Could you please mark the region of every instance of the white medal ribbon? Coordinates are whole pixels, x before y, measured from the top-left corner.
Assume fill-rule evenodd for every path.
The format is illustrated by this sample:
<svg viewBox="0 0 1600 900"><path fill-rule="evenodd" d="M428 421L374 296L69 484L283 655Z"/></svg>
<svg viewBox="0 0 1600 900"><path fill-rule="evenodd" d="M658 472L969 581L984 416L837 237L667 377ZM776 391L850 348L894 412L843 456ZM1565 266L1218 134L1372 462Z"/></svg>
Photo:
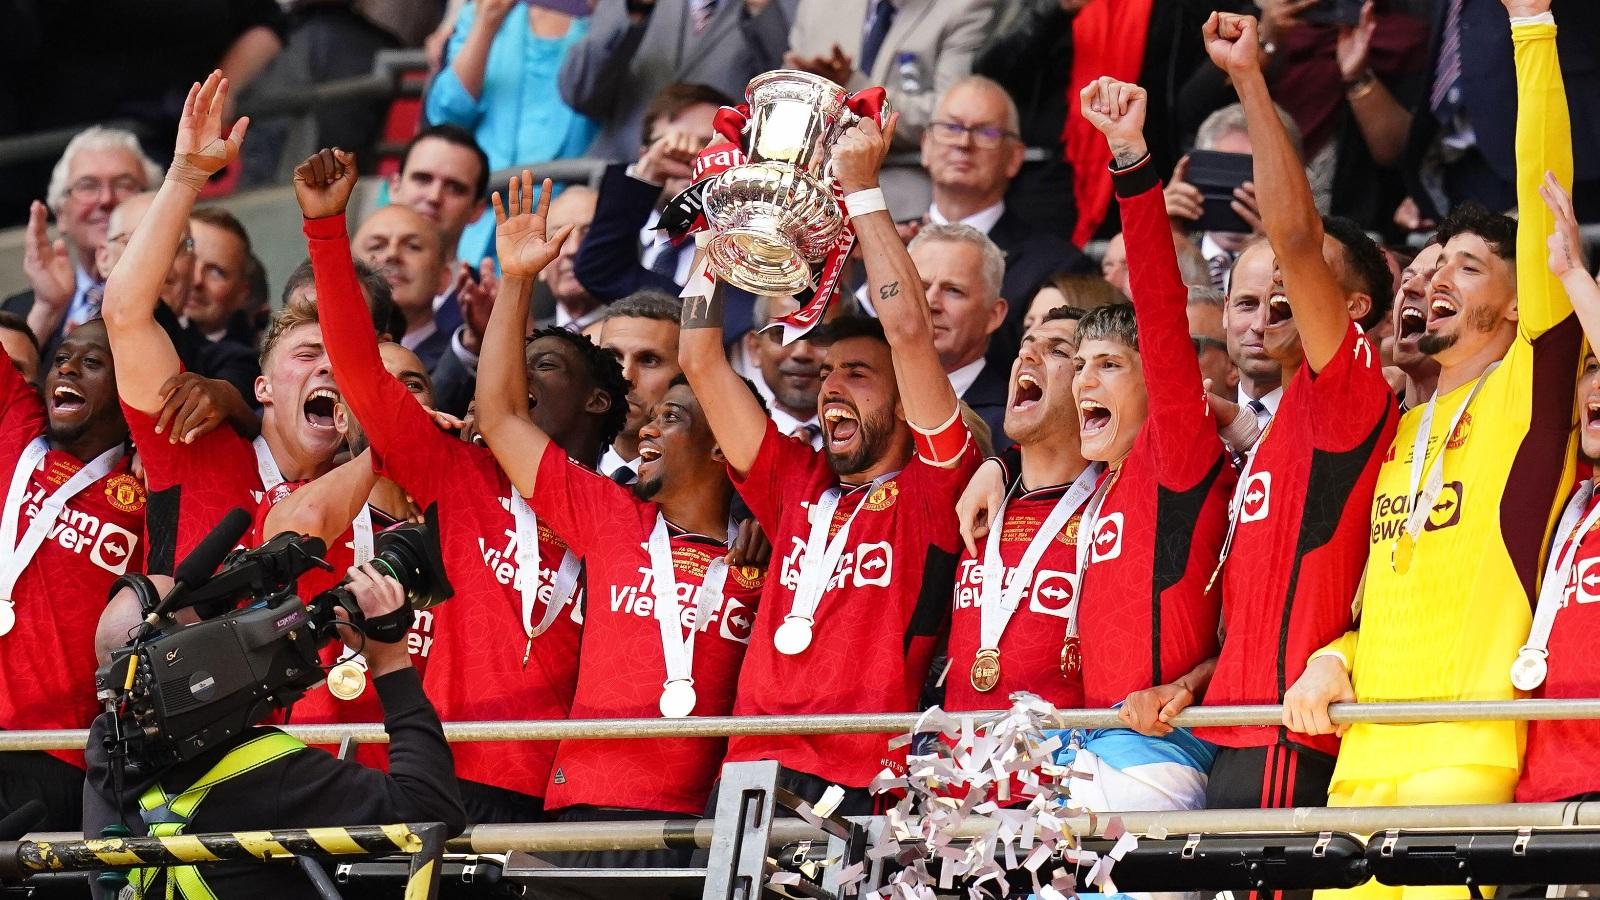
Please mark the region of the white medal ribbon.
<svg viewBox="0 0 1600 900"><path fill-rule="evenodd" d="M811 643L816 613L839 559L842 555L854 519L872 496L887 482L898 475L897 471L877 477L867 488L861 502L829 541L828 534L834 512L843 493L839 486L829 488L808 510L810 529L790 610L774 636L774 646L781 654L794 655L804 652Z"/></svg>
<svg viewBox="0 0 1600 900"><path fill-rule="evenodd" d="M1229 504L1227 528L1215 571L1212 577L1212 582L1208 582L1208 590L1229 557L1250 481L1261 447L1273 424L1269 420L1267 427L1259 432L1248 452Z"/></svg>
<svg viewBox="0 0 1600 900"><path fill-rule="evenodd" d="M263 436L258 435L251 443L257 460L258 472L264 491L269 491L283 483L284 479L267 442Z"/></svg>
<svg viewBox="0 0 1600 900"><path fill-rule="evenodd" d="M1088 508L1081 517L1076 545L1075 575L1078 580L1079 590L1075 593L1081 597L1085 574L1090 563L1090 551L1094 544L1101 509L1119 474L1119 470L1112 470L1105 473ZM1073 605L1073 613L1068 621L1065 636L1070 639L1078 635L1078 603L1075 598Z"/></svg>
<svg viewBox="0 0 1600 900"><path fill-rule="evenodd" d="M1567 581L1583 538L1600 518L1600 503L1583 513L1595 494L1594 481L1585 481L1565 509L1556 533L1558 538L1547 564L1528 640L1520 649L1510 671L1511 682L1519 690L1530 691L1542 684L1547 674L1548 640L1556 617L1563 604Z"/></svg>
<svg viewBox="0 0 1600 900"><path fill-rule="evenodd" d="M110 448L82 467L46 498L19 542L17 535L20 525L21 510L32 475L49 452L48 440L41 435L28 444L20 455L8 490L4 512L0 516L0 547L7 551L7 557L0 565L0 636L8 633L15 624L13 592L21 575L53 528L68 502L87 487L104 477L121 461L124 451L121 444Z"/></svg>
<svg viewBox="0 0 1600 900"><path fill-rule="evenodd" d="M1404 531L1414 543L1421 533L1444 486L1443 459L1451 438L1489 376L1500 364L1496 361L1486 368L1476 381L1466 399L1455 412L1444 434L1439 453L1432 457L1426 455L1437 402L1437 395L1430 398L1423 412L1413 446L1407 498L1414 502L1404 524Z"/></svg>
<svg viewBox="0 0 1600 900"><path fill-rule="evenodd" d="M663 717L680 718L691 715L697 702L692 669L696 636L704 628L710 613L721 605L728 569L725 557L717 556L709 562L697 595L693 620L685 636L683 624L684 605L679 600L668 527L664 517L659 512L647 545L651 565L655 615L660 632L666 671L659 707ZM732 540L737 531L737 524L730 520L728 524L728 540Z"/></svg>
<svg viewBox="0 0 1600 900"><path fill-rule="evenodd" d="M1101 470L1098 464L1090 464L1056 503L1042 525L1031 539L1009 581L1002 586L1004 567L1000 551L1007 501L1003 501L986 539L980 600L980 650L997 650L1002 635L1020 603L1021 596L1032 581L1033 574L1046 549L1094 492ZM1075 590L1068 614L1069 621L1075 618L1078 594Z"/></svg>
<svg viewBox="0 0 1600 900"><path fill-rule="evenodd" d="M522 625L530 641L548 631L575 593L581 570L581 563L570 550L566 551L557 571L545 612L538 624L533 625L533 612L537 605L541 584L541 565L537 517L526 500L514 487L510 492L510 504L514 519L517 543L516 560L522 577L520 586Z"/></svg>

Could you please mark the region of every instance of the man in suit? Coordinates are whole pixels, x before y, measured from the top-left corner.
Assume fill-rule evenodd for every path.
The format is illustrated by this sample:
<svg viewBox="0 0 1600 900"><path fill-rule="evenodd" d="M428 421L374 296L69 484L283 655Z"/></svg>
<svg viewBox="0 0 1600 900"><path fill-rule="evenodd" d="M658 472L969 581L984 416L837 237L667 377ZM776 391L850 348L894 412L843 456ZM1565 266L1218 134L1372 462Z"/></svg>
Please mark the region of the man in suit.
<svg viewBox="0 0 1600 900"><path fill-rule="evenodd" d="M48 238L46 204L35 202L30 211L22 266L32 289L7 298L0 308L24 317L45 348L46 359L65 331L98 315L101 292L96 257L106 241L110 214L122 201L159 183L162 172L143 152L131 131L93 126L73 137L54 167L47 192L48 211L56 216L60 239L52 243Z"/></svg>
<svg viewBox="0 0 1600 900"><path fill-rule="evenodd" d="M996 9L995 0L801 0L790 33L784 65L827 77L854 92L875 84L886 88L891 105L901 113L894 150L913 151L936 112L937 99L971 71L973 56L982 44ZM910 169L885 169L881 177L892 215L898 222L920 215L930 192L925 174Z"/></svg>
<svg viewBox="0 0 1600 900"><path fill-rule="evenodd" d="M1000 293L1006 267L1005 255L995 243L975 228L964 224L936 224L923 227L907 248L921 278L932 318L934 343L942 365L958 397L989 425L996 451L1010 446L1003 429L1009 374L1009 360L990 359L991 338L1006 319L1008 303ZM873 298L879 301L892 301L892 296Z"/></svg>
<svg viewBox="0 0 1600 900"><path fill-rule="evenodd" d="M1406 174L1412 196L1424 217L1437 220L1466 200L1474 200L1497 212L1516 207L1514 130L1516 110L1516 81L1508 19L1499 0L1437 0L1423 101L1414 114L1402 169ZM1588 0L1557 0L1552 9L1560 22L1557 39L1561 67L1570 106L1576 181L1572 193L1580 222L1600 222L1600 71L1593 62L1600 57L1600 5Z"/></svg>
<svg viewBox="0 0 1600 900"><path fill-rule="evenodd" d="M431 371L450 348L451 335L438 329L434 316L434 298L447 288L451 280L450 253L434 224L410 207L396 203L379 209L362 222L352 241L352 252L356 258L381 271L390 284L394 302L405 318L406 328L398 342L418 356Z"/></svg>
<svg viewBox="0 0 1600 900"><path fill-rule="evenodd" d="M742 96L751 77L779 66L797 0L598 0L586 35L568 50L559 74L559 87L563 100L577 111L606 124L589 153L618 161L632 158L641 144L648 104L666 85L685 82L704 83L730 96Z"/></svg>

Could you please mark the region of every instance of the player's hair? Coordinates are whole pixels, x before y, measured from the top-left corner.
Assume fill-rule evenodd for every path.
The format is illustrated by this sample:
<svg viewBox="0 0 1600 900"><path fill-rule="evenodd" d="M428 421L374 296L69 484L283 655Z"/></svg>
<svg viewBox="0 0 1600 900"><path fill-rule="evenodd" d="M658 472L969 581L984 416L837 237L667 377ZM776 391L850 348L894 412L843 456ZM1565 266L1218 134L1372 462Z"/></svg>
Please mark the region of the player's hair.
<svg viewBox="0 0 1600 900"><path fill-rule="evenodd" d="M353 263L378 335L388 334L397 340L404 334L406 327L403 315L393 301L390 287L382 273L357 258ZM306 259L291 273L282 290L282 308L287 309L292 298L305 286L314 286L314 275L310 260ZM263 363L266 356L266 347L263 346L262 357Z"/></svg>
<svg viewBox="0 0 1600 900"><path fill-rule="evenodd" d="M682 300L664 292L652 290L641 290L628 295L608 305L600 321L607 321L620 318L639 318L678 323L681 315Z"/></svg>
<svg viewBox="0 0 1600 900"><path fill-rule="evenodd" d="M270 356L285 334L298 326L319 321L318 309L315 300L303 295L287 295L283 306L272 322L263 340L260 355L260 365L263 370L267 369Z"/></svg>
<svg viewBox="0 0 1600 900"><path fill-rule="evenodd" d="M123 150L132 154L137 161L145 182L141 189L146 191L153 185L159 185L162 179L162 169L145 154L135 133L124 129L93 125L80 132L70 140L52 170L46 194L47 202L52 212L59 213L67 197L69 189L68 178L72 161L79 152L90 150Z"/></svg>
<svg viewBox="0 0 1600 900"><path fill-rule="evenodd" d="M734 100L716 88L700 83L679 82L667 85L652 98L646 108L642 120L645 127L643 138L646 147L662 136L655 131L658 122L674 118L687 109L696 105L707 104L718 107L734 105Z"/></svg>
<svg viewBox="0 0 1600 900"><path fill-rule="evenodd" d="M1058 306L1046 312L1037 324L1054 321L1082 321L1089 311L1075 306Z"/></svg>
<svg viewBox="0 0 1600 900"><path fill-rule="evenodd" d="M981 274L986 292L990 297L999 298L1005 272L1005 253L984 233L969 225L958 223L924 225L907 246L907 252L911 252L922 245L935 242L963 243L977 248L981 256Z"/></svg>
<svg viewBox="0 0 1600 900"><path fill-rule="evenodd" d="M1508 261L1515 261L1517 222L1505 215L1494 213L1475 201L1466 201L1453 209L1440 224L1436 237L1439 244L1444 245L1456 236L1462 234L1473 234L1483 239L1497 256Z"/></svg>
<svg viewBox="0 0 1600 900"><path fill-rule="evenodd" d="M208 206L195 209L190 213L190 219L220 228L240 239L247 257L252 255L252 244L248 232L240 220L226 210L216 206Z"/></svg>
<svg viewBox="0 0 1600 900"><path fill-rule="evenodd" d="M437 139L472 151L477 160L479 168L474 185L474 201L482 200L487 196L490 174L490 163L486 153L477 142L471 132L458 125L446 123L427 127L417 133L406 145L403 152L400 171L402 178L408 166L411 153L420 142L427 139Z"/></svg>
<svg viewBox="0 0 1600 900"><path fill-rule="evenodd" d="M1079 322L1077 338L1080 345L1086 340L1107 339L1119 341L1135 351L1139 351L1136 317L1132 303L1118 303L1089 310Z"/></svg>
<svg viewBox="0 0 1600 900"><path fill-rule="evenodd" d="M764 414L768 414L770 411L764 398L756 386L750 379L741 377L740 379L750 391ZM668 388L683 386L692 387L686 375L680 372L669 381Z"/></svg>
<svg viewBox="0 0 1600 900"><path fill-rule="evenodd" d="M1387 316L1393 301L1394 288L1393 277L1383 250L1354 220L1340 216L1322 216L1323 230L1341 246L1344 272L1341 285L1346 291L1364 293L1370 298L1370 311L1357 323L1365 330L1369 330L1383 321Z"/></svg>
<svg viewBox="0 0 1600 900"><path fill-rule="evenodd" d="M832 321L817 327L807 336L814 344L825 347L842 340L853 338L868 338L889 346L881 321L875 318L864 316L840 316Z"/></svg>
<svg viewBox="0 0 1600 900"><path fill-rule="evenodd" d="M601 348L583 336L563 328L552 327L537 329L529 336L528 343L546 337L559 339L573 348L584 362L591 384L601 390L610 400L608 409L601 420L599 435L601 447L610 445L625 426L628 411L627 398L630 387L616 355Z"/></svg>
<svg viewBox="0 0 1600 900"><path fill-rule="evenodd" d="M37 353L42 353L42 348L35 332L29 325L25 317L10 311L0 310L0 330L14 331L24 335Z"/></svg>
<svg viewBox="0 0 1600 900"><path fill-rule="evenodd" d="M1128 302L1128 298L1118 289L1098 275L1086 275L1062 270L1048 276L1039 289L1050 287L1062 294L1065 305L1085 311L1098 307L1118 302Z"/></svg>

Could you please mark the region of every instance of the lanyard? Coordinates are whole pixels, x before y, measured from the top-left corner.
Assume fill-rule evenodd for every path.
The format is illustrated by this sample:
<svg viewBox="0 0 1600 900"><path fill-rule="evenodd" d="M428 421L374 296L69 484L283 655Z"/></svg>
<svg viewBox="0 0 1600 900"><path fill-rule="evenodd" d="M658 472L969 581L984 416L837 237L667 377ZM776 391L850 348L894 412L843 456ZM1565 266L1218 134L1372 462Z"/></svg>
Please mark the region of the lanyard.
<svg viewBox="0 0 1600 900"><path fill-rule="evenodd" d="M1110 470L1102 480L1087 510L1081 518L1076 547L1076 567L1075 571L1081 587L1090 560L1090 551L1095 541L1095 535L1102 506L1120 474L1120 467Z"/></svg>
<svg viewBox="0 0 1600 900"><path fill-rule="evenodd" d="M87 487L107 475L121 459L124 451L121 445L110 448L82 467L45 499L30 525L19 541L17 535L20 525L21 507L29 492L28 487L32 475L49 451L48 441L42 435L28 444L20 455L9 488L3 514L0 518L0 545L9 555L0 568L0 601L4 601L8 613L13 591L22 573L51 531L68 502Z"/></svg>
<svg viewBox="0 0 1600 900"><path fill-rule="evenodd" d="M708 564L697 595L693 618L686 637L683 625L684 607L679 595L673 562L669 531L665 518L659 512L647 545L651 566L655 616L659 627L667 676L659 704L663 717L682 718L692 714L697 699L693 686L692 667L697 633L705 628L710 613L722 604L728 562L721 556L712 559ZM730 520L727 531L730 542L736 533L738 525Z"/></svg>
<svg viewBox="0 0 1600 900"><path fill-rule="evenodd" d="M1004 569L1000 551L1006 505L1003 501L986 540L980 598L980 649L997 649L1001 636L1020 603L1021 595L1031 583L1034 572L1046 549L1094 492L1101 471L1098 465L1090 463L1056 503L1042 525L1032 537L1010 579L1002 585ZM1076 592L1069 617L1076 617Z"/></svg>
<svg viewBox="0 0 1600 900"><path fill-rule="evenodd" d="M1227 530L1217 563L1206 585L1205 592L1209 593L1216 582L1230 553L1235 534L1249 489L1250 481L1260 450L1278 417L1274 416L1260 433L1248 452L1229 505Z"/></svg>
<svg viewBox="0 0 1600 900"><path fill-rule="evenodd" d="M1429 399L1421 418L1413 447L1407 496L1413 503L1404 525L1404 531L1413 543L1420 534L1443 487L1443 458L1451 437L1489 376L1500 365L1498 360L1485 369L1475 382L1466 399L1455 412L1445 433L1437 455L1428 458L1427 450L1437 403L1437 395Z"/></svg>
<svg viewBox="0 0 1600 900"><path fill-rule="evenodd" d="M514 487L510 492L510 504L514 519L517 542L516 559L520 573L521 621L530 642L547 631L574 595L581 570L581 563L570 550L566 551L559 566L545 612L539 623L534 626L532 616L537 604L541 583L540 575L541 567L537 518L525 498Z"/></svg>
<svg viewBox="0 0 1600 900"><path fill-rule="evenodd" d="M827 534L843 490L837 486L828 489L808 510L810 529L791 608L774 637L775 648L787 655L798 655L810 645L816 613L838 561L842 555L853 521L873 495L887 482L898 475L899 471L883 474L872 481L861 501L830 541Z"/></svg>
<svg viewBox="0 0 1600 900"><path fill-rule="evenodd" d="M1548 641L1556 616L1563 604L1567 582L1583 537L1600 519L1600 503L1585 511L1595 494L1594 481L1588 481L1581 485L1565 509L1556 533L1557 539L1547 564L1528 641L1521 647L1511 670L1511 683L1520 690L1532 690L1543 682L1547 673Z"/></svg>

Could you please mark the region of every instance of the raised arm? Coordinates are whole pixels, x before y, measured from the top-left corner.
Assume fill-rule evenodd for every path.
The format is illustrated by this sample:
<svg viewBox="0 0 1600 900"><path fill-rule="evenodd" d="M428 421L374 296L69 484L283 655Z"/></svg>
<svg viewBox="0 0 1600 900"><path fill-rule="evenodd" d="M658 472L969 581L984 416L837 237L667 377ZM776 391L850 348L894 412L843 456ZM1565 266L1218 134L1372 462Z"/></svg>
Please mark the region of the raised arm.
<svg viewBox="0 0 1600 900"><path fill-rule="evenodd" d="M378 478L373 470L370 450L366 450L341 465L303 485L272 506L264 520L261 532L263 536L274 536L284 531L319 537L329 547L348 529L367 501Z"/></svg>
<svg viewBox="0 0 1600 900"><path fill-rule="evenodd" d="M1188 289L1181 279L1159 176L1154 170L1143 132L1148 98L1144 88L1105 77L1087 85L1080 94L1080 112L1106 136L1112 154L1113 182L1122 215L1140 352L1149 406L1148 428L1159 429L1164 438L1154 442L1159 463L1172 480L1191 483L1212 467L1222 448L1204 394L1197 355L1189 335L1186 312Z"/></svg>
<svg viewBox="0 0 1600 900"><path fill-rule="evenodd" d="M222 111L227 99L228 81L214 71L203 84L192 85L184 105L172 166L142 222L131 236L120 261L108 278L102 310L114 358L128 362L120 368L117 383L119 395L128 406L154 416L163 406L162 386L181 369L179 358L171 340L153 316L163 281L169 270L195 201L210 176L237 157L249 120L239 119L228 138L222 136Z"/></svg>
<svg viewBox="0 0 1600 900"><path fill-rule="evenodd" d="M1520 219L1517 231L1517 255L1524 263L1517 267L1519 327L1523 336L1531 341L1568 316L1573 308L1559 279L1547 267L1536 265L1557 222L1539 194L1547 172L1563 185L1573 184L1573 163L1570 116L1557 50L1556 25L1541 21L1527 22L1521 20L1548 15L1551 0L1502 0L1513 20L1512 34L1518 91L1516 136L1517 196Z"/></svg>
<svg viewBox="0 0 1600 900"><path fill-rule="evenodd" d="M702 408L718 444L731 468L741 476L747 474L756 459L766 431L766 414L728 362L723 343L724 285L715 281L709 296L685 296L680 315L679 364ZM699 271L705 254L700 250L690 271Z"/></svg>
<svg viewBox="0 0 1600 900"><path fill-rule="evenodd" d="M933 338L932 315L926 300L921 277L888 211L882 208L851 218L866 266L868 289L890 345L897 383L906 419L913 428L928 433L944 429L958 413L958 399L938 357ZM833 150L832 165L845 196L878 189L879 171L893 139L899 115L893 113L883 130L868 117L842 135Z"/></svg>
<svg viewBox="0 0 1600 900"><path fill-rule="evenodd" d="M1323 254L1324 233L1305 170L1274 107L1265 76L1256 19L1249 16L1213 12L1202 30L1211 61L1229 74L1244 107L1254 160L1254 178L1263 228L1277 258L1307 362L1314 372L1325 368L1342 346L1349 329L1350 315L1345 292Z"/></svg>
<svg viewBox="0 0 1600 900"><path fill-rule="evenodd" d="M1570 195L1553 175L1547 175L1541 189L1542 196L1556 223L1555 229L1548 239L1548 266L1551 274L1558 278L1565 289L1591 348L1600 344L1600 286L1589 273L1583 253L1583 244Z"/></svg>
<svg viewBox="0 0 1600 900"><path fill-rule="evenodd" d="M527 170L510 180L504 202L498 191L492 198L497 222L496 245L502 272L501 283L482 346L475 399L477 426L504 471L524 498L533 496L541 459L551 442L549 436L533 423L527 404L527 379L524 359L530 301L537 274L555 259L574 226L568 225L546 238L546 221L553 185L547 178L540 189L537 209L533 204L534 185L532 173Z"/></svg>

